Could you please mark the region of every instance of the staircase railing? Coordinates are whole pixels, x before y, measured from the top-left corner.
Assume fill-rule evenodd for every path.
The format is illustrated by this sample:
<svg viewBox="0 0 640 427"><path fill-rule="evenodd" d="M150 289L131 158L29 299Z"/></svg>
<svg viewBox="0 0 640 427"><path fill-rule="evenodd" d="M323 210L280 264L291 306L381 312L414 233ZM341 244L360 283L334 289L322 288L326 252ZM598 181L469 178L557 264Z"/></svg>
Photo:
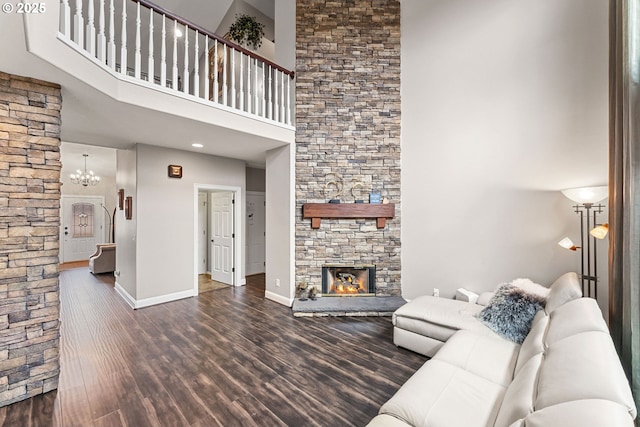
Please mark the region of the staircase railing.
<svg viewBox="0 0 640 427"><path fill-rule="evenodd" d="M171 12L146 0L61 0L60 32L66 40L75 44L88 55L94 58L104 67L121 74L186 95L206 100L215 104L288 125L292 125L292 81L294 73L238 45L228 41L197 25L177 16Z"/></svg>

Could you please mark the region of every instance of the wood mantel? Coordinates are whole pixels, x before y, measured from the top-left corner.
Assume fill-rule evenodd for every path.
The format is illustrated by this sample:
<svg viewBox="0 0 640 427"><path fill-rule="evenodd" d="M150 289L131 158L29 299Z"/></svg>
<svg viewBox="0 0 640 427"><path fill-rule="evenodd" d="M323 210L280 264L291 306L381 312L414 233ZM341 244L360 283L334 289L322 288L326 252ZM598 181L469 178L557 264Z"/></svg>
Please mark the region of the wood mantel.
<svg viewBox="0 0 640 427"><path fill-rule="evenodd" d="M308 203L303 205L302 215L304 219L311 218L311 224L313 229L320 229L321 219L335 219L339 218L356 219L362 219L375 218L376 222L377 228L384 228L386 225L386 219L392 219L395 215L395 204L382 204L338 203L334 204L330 203Z"/></svg>

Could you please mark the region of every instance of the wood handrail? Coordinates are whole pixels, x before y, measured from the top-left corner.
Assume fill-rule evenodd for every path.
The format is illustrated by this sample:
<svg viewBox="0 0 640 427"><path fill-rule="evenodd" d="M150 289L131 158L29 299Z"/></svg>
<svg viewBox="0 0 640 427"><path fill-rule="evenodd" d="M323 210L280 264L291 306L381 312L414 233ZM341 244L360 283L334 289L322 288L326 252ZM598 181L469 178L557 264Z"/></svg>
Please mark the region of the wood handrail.
<svg viewBox="0 0 640 427"><path fill-rule="evenodd" d="M147 0L132 0L160 14L164 15L177 22L190 28L195 29L199 32L206 35L215 40L243 53L276 69L293 78L295 77L295 72L278 65L267 59L237 44L227 40L200 26L176 15L176 14L166 9Z"/></svg>

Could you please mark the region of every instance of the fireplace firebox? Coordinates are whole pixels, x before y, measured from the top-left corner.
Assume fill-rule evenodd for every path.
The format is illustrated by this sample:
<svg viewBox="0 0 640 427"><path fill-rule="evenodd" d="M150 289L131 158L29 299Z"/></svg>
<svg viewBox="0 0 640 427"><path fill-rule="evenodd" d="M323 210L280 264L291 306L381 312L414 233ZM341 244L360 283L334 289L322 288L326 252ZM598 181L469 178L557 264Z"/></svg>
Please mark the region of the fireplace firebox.
<svg viewBox="0 0 640 427"><path fill-rule="evenodd" d="M325 296L368 296L375 295L375 287L376 265L324 265L322 268L322 294Z"/></svg>

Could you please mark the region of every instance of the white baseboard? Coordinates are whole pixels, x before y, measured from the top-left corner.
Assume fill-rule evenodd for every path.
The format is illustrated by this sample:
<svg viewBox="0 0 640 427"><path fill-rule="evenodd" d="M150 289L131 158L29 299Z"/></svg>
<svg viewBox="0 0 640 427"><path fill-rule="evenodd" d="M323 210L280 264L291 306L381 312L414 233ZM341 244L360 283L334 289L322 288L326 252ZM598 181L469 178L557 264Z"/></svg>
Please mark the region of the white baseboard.
<svg viewBox="0 0 640 427"><path fill-rule="evenodd" d="M136 308L136 300L119 284L116 280L115 285L115 289L116 291L127 303L129 305L134 309Z"/></svg>
<svg viewBox="0 0 640 427"><path fill-rule="evenodd" d="M294 299L292 298L288 298L272 292L266 290L265 294L265 298L283 305L290 307L292 306Z"/></svg>
<svg viewBox="0 0 640 427"><path fill-rule="evenodd" d="M193 290L183 291L165 295L138 300L134 299L121 285L116 282L115 284L115 288L118 293L133 309L137 309L173 301L186 298L193 297Z"/></svg>

